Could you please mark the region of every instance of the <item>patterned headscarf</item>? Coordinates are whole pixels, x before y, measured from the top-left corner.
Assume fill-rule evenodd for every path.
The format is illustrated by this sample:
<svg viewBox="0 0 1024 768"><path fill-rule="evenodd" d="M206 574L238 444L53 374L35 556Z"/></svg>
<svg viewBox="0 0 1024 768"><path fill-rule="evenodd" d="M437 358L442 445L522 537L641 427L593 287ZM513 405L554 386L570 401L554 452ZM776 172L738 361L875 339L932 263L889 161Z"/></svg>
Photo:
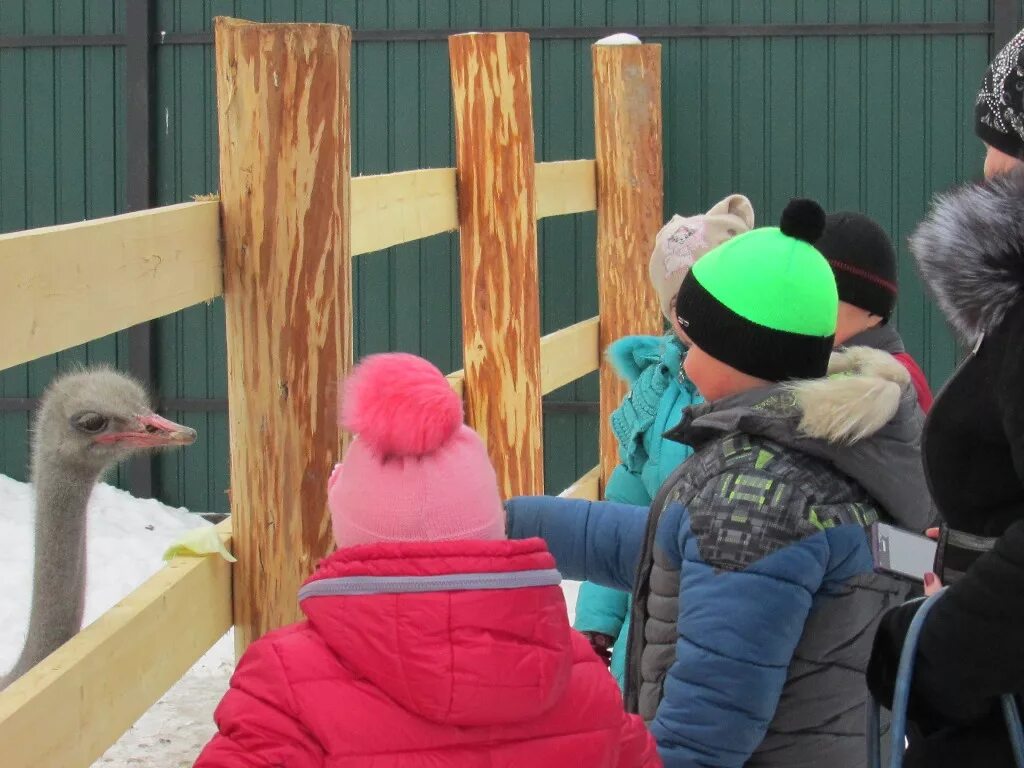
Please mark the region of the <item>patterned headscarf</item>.
<svg viewBox="0 0 1024 768"><path fill-rule="evenodd" d="M1024 159L1024 60L1021 55L1024 50L1024 30L1022 30L996 55L986 71L981 88L977 97L975 113L975 132L987 144L1013 157Z"/></svg>

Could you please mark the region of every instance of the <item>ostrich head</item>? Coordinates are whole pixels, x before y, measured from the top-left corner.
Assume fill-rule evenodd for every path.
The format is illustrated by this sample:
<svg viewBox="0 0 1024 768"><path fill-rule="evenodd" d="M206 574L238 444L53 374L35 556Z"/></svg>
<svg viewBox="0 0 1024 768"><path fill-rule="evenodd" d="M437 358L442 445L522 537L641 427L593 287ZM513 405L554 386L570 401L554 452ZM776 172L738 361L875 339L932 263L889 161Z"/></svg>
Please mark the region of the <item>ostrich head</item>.
<svg viewBox="0 0 1024 768"><path fill-rule="evenodd" d="M187 445L195 441L195 430L170 421L154 413L144 389L130 377L107 367L80 370L55 379L42 396L34 427L32 469L36 495L34 574L30 622L23 652L9 675L0 679L0 691L73 636L81 626L85 596L86 558L86 512L89 497L97 480L108 469L138 450Z"/></svg>
<svg viewBox="0 0 1024 768"><path fill-rule="evenodd" d="M189 445L195 441L196 433L193 429L170 421L154 413L144 388L131 377L109 368L93 368L63 375L52 382L42 397L34 429L33 469L38 470L41 464L58 463L64 471L77 471L91 475L98 475L138 450Z"/></svg>

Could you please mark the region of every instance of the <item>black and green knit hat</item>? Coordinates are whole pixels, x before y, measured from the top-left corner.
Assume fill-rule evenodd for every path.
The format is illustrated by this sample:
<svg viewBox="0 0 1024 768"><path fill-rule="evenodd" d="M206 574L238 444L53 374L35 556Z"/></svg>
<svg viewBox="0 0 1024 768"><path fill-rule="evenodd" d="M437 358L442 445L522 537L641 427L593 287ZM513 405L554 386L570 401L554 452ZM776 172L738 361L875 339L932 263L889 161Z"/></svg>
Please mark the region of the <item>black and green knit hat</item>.
<svg viewBox="0 0 1024 768"><path fill-rule="evenodd" d="M748 375L774 382L803 378L815 378L825 376L834 339L838 306L837 286L831 268L820 252L812 245L821 235L825 222L824 210L814 201L799 199L791 201L782 214L780 226L756 229L725 242L698 260L685 278L677 296L676 309L679 322L692 342L707 354Z"/></svg>

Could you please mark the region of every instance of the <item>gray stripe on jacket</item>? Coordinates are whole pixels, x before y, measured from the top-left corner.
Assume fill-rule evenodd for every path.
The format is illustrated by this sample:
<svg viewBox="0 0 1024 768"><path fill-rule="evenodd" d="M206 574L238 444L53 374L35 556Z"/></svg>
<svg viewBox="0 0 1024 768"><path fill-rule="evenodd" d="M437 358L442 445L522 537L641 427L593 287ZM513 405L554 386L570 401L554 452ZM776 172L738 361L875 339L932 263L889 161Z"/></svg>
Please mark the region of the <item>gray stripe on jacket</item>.
<svg viewBox="0 0 1024 768"><path fill-rule="evenodd" d="M500 573L463 573L423 576L355 576L324 579L307 584L299 591L299 599L330 596L461 591L523 588L560 585L562 575L555 569L504 572Z"/></svg>

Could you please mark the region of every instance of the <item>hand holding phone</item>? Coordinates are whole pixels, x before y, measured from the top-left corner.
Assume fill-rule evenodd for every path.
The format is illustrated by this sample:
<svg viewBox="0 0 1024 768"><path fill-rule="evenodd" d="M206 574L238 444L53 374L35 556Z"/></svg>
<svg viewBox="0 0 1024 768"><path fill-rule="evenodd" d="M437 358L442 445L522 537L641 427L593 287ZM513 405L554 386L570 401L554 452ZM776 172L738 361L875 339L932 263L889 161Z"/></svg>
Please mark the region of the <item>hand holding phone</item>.
<svg viewBox="0 0 1024 768"><path fill-rule="evenodd" d="M883 523L876 523L871 526L870 535L875 570L923 583L924 575L933 570L937 546L936 542L923 535L918 534Z"/></svg>

